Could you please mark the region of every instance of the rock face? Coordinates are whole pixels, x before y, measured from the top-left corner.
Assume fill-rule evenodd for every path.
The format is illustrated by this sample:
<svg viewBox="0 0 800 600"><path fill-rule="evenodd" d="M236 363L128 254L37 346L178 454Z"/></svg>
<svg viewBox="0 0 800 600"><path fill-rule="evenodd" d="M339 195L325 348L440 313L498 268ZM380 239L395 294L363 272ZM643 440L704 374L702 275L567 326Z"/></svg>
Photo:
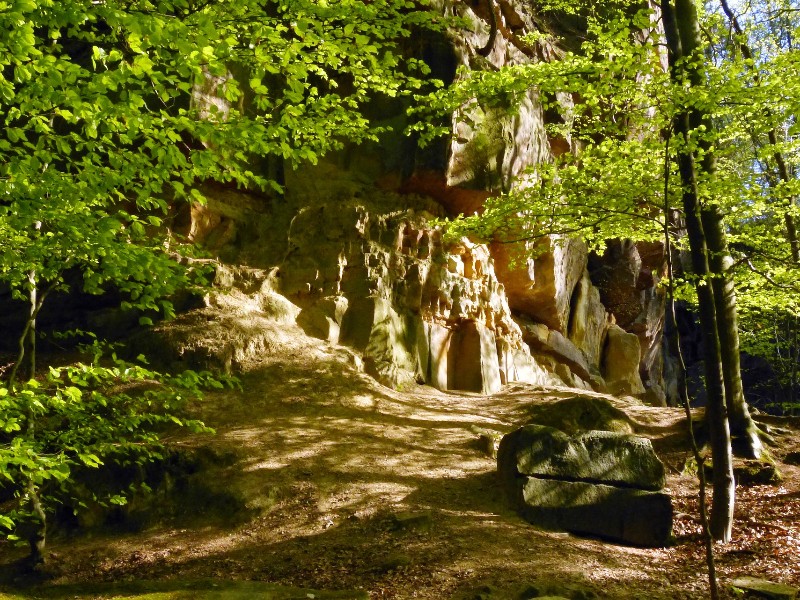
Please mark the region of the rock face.
<svg viewBox="0 0 800 600"><path fill-rule="evenodd" d="M589 257L588 268L592 281L599 291L602 304L615 318L616 324L626 331L639 337L640 351L639 370L643 387L660 402L666 401L662 349L662 334L664 322L665 290L657 286L663 272L665 259L662 243L634 243L628 240L609 240L604 255ZM676 404L677 393L673 391L671 401ZM629 382L635 387L637 382ZM635 394L642 392L630 391Z"/></svg>
<svg viewBox="0 0 800 600"><path fill-rule="evenodd" d="M261 198L225 188L203 189L209 204L192 208L184 233L227 261L275 272L275 290L300 309L297 321L306 332L337 344L345 344L361 354L366 371L387 385L399 386L415 381L441 388L493 394L505 383L520 381L650 397L663 402L660 332L664 296L655 288L663 260L658 246L614 241L603 256L591 255L581 240L547 235L534 241L481 244L465 239L447 243L432 219L480 210L486 198L519 184L528 169L574 148L572 140L552 136L546 126L564 120L574 99L559 94L546 110L536 90L529 90L516 107L470 101L451 115L451 138L424 149L397 133L388 133L378 141L331 154L317 164L285 169L283 197ZM480 1L447 6L472 24L469 29L439 36L425 35L419 49L437 77L452 82L459 66L474 70L558 59L563 50L546 41L524 42L523 35L541 30L544 22L528 4L510 0L498 3ZM400 103L377 118L401 131L405 116ZM568 46L570 31L557 31Z"/></svg>
<svg viewBox="0 0 800 600"><path fill-rule="evenodd" d="M663 403L665 392L661 339L664 297L657 285L664 263L661 245L612 240L603 256L591 254L580 239L541 235L535 241L479 243L466 239L446 243L433 219L480 211L487 198L526 182L526 170L576 148L573 140L553 133L547 126L565 122L576 99L564 93L545 99L534 88L521 94L515 107L500 99L466 102L450 116L451 135L424 149L402 132L407 122L405 101L376 101L365 109L374 125L394 128L377 140L332 152L315 164L285 165L279 156L256 157L260 175L283 183L283 193L270 195L209 183L200 186L207 203L194 205L174 217L174 232L200 244L222 263L269 274L269 289L240 289L256 320L280 314L280 321L295 320L308 333L334 344L345 344L361 355L366 371L388 386L420 381L441 388L490 394L505 384L518 381L640 396ZM450 83L466 70L494 70L509 65L555 60L579 44L578 20L536 14L533 4L516 0L434 3L442 14L455 14L471 25L462 30L420 35L408 49L430 64L433 76ZM60 328L91 329L109 337L125 337L136 327L137 316L89 306L85 300L40 317L44 329L50 315ZM247 76L234 71L220 75L203 74L196 83L193 100L204 114L226 115L232 108L220 92L226 80ZM17 331L27 308L0 289L0 328L9 332L0 346L13 351ZM249 334L250 327L232 328L224 365L235 368L249 352L235 351L243 345L257 349L266 342L260 334ZM209 301L205 309L226 318L226 309ZM208 343L190 351L200 359Z"/></svg>
<svg viewBox="0 0 800 600"><path fill-rule="evenodd" d="M576 286L581 279L586 266L587 257L586 246L579 240L571 239L545 238L546 249L531 247L526 243L511 244L494 244L492 248L497 257L498 277L508 290L510 306L516 311L526 315L560 333L567 334L571 312L571 299ZM536 259L529 258L532 252L540 253Z"/></svg>
<svg viewBox="0 0 800 600"><path fill-rule="evenodd" d="M603 431L587 431L570 436L554 428L540 425L527 425L503 437L498 448L498 472L505 490L513 505L524 518L534 524L641 546L663 546L668 543L672 525L672 508L670 496L662 491L665 481L664 468L647 439L628 434Z"/></svg>
<svg viewBox="0 0 800 600"><path fill-rule="evenodd" d="M302 309L298 322L310 333L352 347L363 354L366 371L388 386L396 386L415 381L446 389L454 389L488 394L497 391L504 382L523 381L539 384L558 383L531 356L522 339L522 332L513 320L502 285L495 276L492 257L485 246L463 240L445 245L440 230L427 224L432 215L422 207L431 204L419 199L415 208L387 212L384 195L377 200L362 199L320 204L293 219L290 251L279 270L282 293ZM389 198L394 207L403 205L403 198Z"/></svg>
<svg viewBox="0 0 800 600"><path fill-rule="evenodd" d="M621 327L614 325L608 331L602 365L604 377L610 393L644 394L644 389L639 372L639 368L641 357L641 351L639 339L635 334L625 332Z"/></svg>

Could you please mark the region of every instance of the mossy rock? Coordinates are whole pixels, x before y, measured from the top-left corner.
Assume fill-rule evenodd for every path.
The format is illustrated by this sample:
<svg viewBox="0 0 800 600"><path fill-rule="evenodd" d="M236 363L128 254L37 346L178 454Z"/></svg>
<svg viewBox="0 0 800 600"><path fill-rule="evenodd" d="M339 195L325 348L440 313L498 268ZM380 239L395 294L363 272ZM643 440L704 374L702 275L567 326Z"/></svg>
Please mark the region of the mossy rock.
<svg viewBox="0 0 800 600"><path fill-rule="evenodd" d="M734 461L734 478L737 485L742 486L771 485L778 485L783 481L783 477L775 464L769 461L759 460Z"/></svg>
<svg viewBox="0 0 800 600"><path fill-rule="evenodd" d="M760 485L770 485L774 486L779 485L783 481L783 477L776 465L772 462L768 460L752 460L734 459L733 471L736 484L738 486L748 487ZM690 475L697 475L697 465L692 457L686 463L683 473ZM706 478L709 482L713 481L713 465L710 461L705 463L705 472Z"/></svg>
<svg viewBox="0 0 800 600"><path fill-rule="evenodd" d="M530 407L528 424L538 424L556 428L568 434L574 434L591 430L608 431L620 433L634 433L634 428L631 419L621 410L617 408L608 400L604 398L598 398L577 396L551 404L535 405Z"/></svg>
<svg viewBox="0 0 800 600"><path fill-rule="evenodd" d="M66 500L55 512L53 523L56 530L68 532L79 529L86 530L107 528L124 531L138 531L163 522L190 523L199 520L227 525L238 524L253 516L253 511L248 507L246 498L236 490L227 486L221 474L236 463L238 456L232 451L221 451L211 446L201 446L194 448L168 448L163 457L145 465L119 464L109 461L97 469L78 468L72 473L76 483L72 498ZM133 490L124 506L104 506L93 501L94 494L101 497L123 490Z"/></svg>
<svg viewBox="0 0 800 600"><path fill-rule="evenodd" d="M598 594L588 587L577 583L560 583L543 581L532 584L528 584L524 586L518 596L519 600L535 600L553 599L574 600L597 600Z"/></svg>
<svg viewBox="0 0 800 600"><path fill-rule="evenodd" d="M389 526L392 531L396 532L419 531L429 531L433 524L433 517L432 513L425 511L415 512L409 511L392 514L389 518Z"/></svg>

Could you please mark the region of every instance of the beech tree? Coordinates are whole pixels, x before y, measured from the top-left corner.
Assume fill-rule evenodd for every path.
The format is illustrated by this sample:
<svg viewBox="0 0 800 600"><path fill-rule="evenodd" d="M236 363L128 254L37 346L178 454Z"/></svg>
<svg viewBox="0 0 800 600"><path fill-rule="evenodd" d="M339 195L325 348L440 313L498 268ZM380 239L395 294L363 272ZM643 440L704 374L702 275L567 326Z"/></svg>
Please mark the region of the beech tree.
<svg viewBox="0 0 800 600"><path fill-rule="evenodd" d="M731 247L741 291L739 306L744 315L743 342L748 353L768 359L777 376L777 381L770 382L778 396L761 400L789 410L796 401L798 364L796 326L797 305L795 301L799 245L796 231L798 183L797 93L793 85L795 79L784 69L797 62L797 50L794 40L800 24L800 15L787 4L770 0L750 3L745 11L736 13L726 0L720 0L721 15L718 27L728 33L718 43L718 53L724 53L728 61L740 61L750 97L755 100L750 115L741 111L732 114L729 122L732 129L741 133L727 142L739 151L734 164L741 182L738 189L747 190L747 201L754 209L746 227L733 226Z"/></svg>
<svg viewBox="0 0 800 600"><path fill-rule="evenodd" d="M738 337L735 332L736 310L732 286L726 272L727 255L723 220L718 203L701 204L699 178L713 178L716 167L712 144L702 134L693 140L693 135L713 128L709 113L694 103L686 103L674 114L673 125L681 143L678 153L678 161L682 191L682 201L697 296L704 347L705 382L707 391L707 417L714 469L713 502L708 531L714 539L725 542L731 539L735 493L729 425L727 410L734 400L731 395L737 387L741 390L741 376L738 367ZM671 80L680 85L687 81L690 91L697 95L705 86L702 55L697 54L701 48L699 25L695 7L692 1L676 0L674 6L667 0L663 0L661 7L669 54ZM724 362L722 346L726 343L734 345L725 354L735 356L736 364ZM743 414L747 412L743 394L741 400Z"/></svg>

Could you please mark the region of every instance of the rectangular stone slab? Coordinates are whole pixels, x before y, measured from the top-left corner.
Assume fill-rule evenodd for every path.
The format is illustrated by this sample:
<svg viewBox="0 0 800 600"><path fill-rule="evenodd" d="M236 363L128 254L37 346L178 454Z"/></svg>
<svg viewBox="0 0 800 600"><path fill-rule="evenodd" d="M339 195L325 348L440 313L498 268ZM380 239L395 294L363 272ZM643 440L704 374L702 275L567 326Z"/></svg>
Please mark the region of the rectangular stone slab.
<svg viewBox="0 0 800 600"><path fill-rule="evenodd" d="M655 492L580 482L573 482L526 477L520 491L519 510L522 516L531 523L550 529L557 529L579 534L596 536L613 541L640 546L659 547L667 545L671 536L673 511L669 495L664 492Z"/></svg>
<svg viewBox="0 0 800 600"><path fill-rule="evenodd" d="M665 486L665 473L663 464L656 455L649 440L640 436L603 431L592 431L570 436L552 427L532 424L523 427L505 436L501 444L497 467L505 477L515 478L517 474L543 478L570 481L581 481L656 491Z"/></svg>

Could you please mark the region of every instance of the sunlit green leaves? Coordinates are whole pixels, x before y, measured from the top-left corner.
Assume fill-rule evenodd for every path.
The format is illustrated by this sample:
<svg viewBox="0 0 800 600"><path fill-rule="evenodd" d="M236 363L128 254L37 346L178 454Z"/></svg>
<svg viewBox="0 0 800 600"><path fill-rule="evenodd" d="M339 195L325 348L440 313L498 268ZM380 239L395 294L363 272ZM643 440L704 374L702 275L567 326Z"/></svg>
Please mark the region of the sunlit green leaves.
<svg viewBox="0 0 800 600"><path fill-rule="evenodd" d="M199 398L203 388L219 388L236 383L228 378L219 379L206 372L187 372L177 376L163 375L140 365L120 361L113 357L102 366L97 363L80 363L66 367L52 368L42 382L31 380L13 389L0 386L0 432L16 434L0 446L0 476L11 491L16 491L17 508L6 514L0 525L11 533L24 518L28 480L33 481L47 510L53 510L57 504L66 502L82 506L85 498L72 498L79 486L72 483L75 470L99 468L105 464L145 464L162 455L161 432L178 426L196 432L211 431L200 422L179 414L189 401ZM96 497L94 501L124 504L126 490L109 490L108 498Z"/></svg>
<svg viewBox="0 0 800 600"><path fill-rule="evenodd" d="M339 0L226 0L196 4L181 0L135 3L118 0L6 0L0 10L0 281L19 299L26 299L34 280L41 301L50 291L67 288L66 272L81 274L83 290L99 294L112 288L122 293L122 308L139 308L142 323L151 323L156 314L171 316L170 294L203 278L202 268L185 269L175 256L190 251L162 227L177 202L205 202L199 186L208 181L281 193L281 186L257 169L263 157L278 157L290 164L310 162L350 141L373 139L385 129L364 116L362 108L377 98L408 96L423 89L428 68L419 60L408 60L407 41L416 30L442 28L441 19L425 10L426 2ZM32 484L51 504L59 499L54 489L68 489L74 468L96 468L112 459L141 464L159 455L158 432L174 425L201 432L202 424L175 413L202 385L223 385L206 374L185 374L171 379L135 366L118 363L113 366L82 365L51 370L47 378L0 389L0 465L0 476L13 481L23 505L23 485ZM21 510L0 520L0 527L10 528ZM108 501L122 504L124 497L115 493Z"/></svg>
<svg viewBox="0 0 800 600"><path fill-rule="evenodd" d="M167 276L158 294L170 294L178 280L177 271L169 276L163 240L152 239L146 245L156 258L148 259L129 242L144 241L153 233L132 217L120 218L125 227L109 230L100 224L116 202L132 202L138 210L157 217L173 202L188 198L194 185L207 180L278 191L280 187L253 168L258 157L273 155L293 163L314 160L350 140L373 139L380 130L361 114L361 107L377 95L408 95L421 88L426 67L418 60L406 60L401 45L414 28L440 27L435 16L399 0L327 3L308 0L266 4L252 0L215 2L195 10L182 1L160 2L158 10L139 11L117 0L97 4L70 0L59 2L14 1L0 17L0 99L0 234L0 277L23 295L28 271L36 266L41 281L58 280L64 269L79 268L86 273L87 290L98 291L114 277L126 282L141 280L136 274L155 267ZM112 272L110 254L120 254L123 271ZM137 288L137 299L148 296Z"/></svg>

